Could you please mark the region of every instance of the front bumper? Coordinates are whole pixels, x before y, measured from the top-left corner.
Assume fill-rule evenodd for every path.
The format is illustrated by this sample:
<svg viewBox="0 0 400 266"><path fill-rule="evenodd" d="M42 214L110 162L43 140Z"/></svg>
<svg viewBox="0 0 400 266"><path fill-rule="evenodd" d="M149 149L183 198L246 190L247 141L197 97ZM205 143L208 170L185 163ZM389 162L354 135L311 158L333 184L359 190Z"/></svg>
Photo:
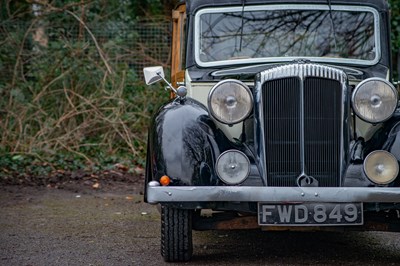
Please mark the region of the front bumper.
<svg viewBox="0 0 400 266"><path fill-rule="evenodd" d="M275 203L306 202L328 202L332 203L349 202L359 202L370 203L374 202L385 203L400 203L400 187L394 187L386 188L378 187L288 187L257 187L223 186L169 186L163 187L150 184L147 187L147 202L152 204L163 203L205 202L268 202Z"/></svg>

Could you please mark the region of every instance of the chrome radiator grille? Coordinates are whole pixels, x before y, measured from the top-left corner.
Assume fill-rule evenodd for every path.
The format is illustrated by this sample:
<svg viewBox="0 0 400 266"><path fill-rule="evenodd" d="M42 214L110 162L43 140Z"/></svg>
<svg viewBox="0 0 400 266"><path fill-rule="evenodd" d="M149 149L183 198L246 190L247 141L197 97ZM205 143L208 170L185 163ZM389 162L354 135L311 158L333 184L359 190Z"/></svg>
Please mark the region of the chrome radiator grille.
<svg viewBox="0 0 400 266"><path fill-rule="evenodd" d="M292 74L284 77L265 79L261 86L264 132L265 154L267 181L268 186L297 186L297 179L301 176L310 176L316 179L321 187L340 186L341 162L341 150L343 114L343 86L340 78L332 78L331 73L308 75L304 70L297 75Z"/></svg>

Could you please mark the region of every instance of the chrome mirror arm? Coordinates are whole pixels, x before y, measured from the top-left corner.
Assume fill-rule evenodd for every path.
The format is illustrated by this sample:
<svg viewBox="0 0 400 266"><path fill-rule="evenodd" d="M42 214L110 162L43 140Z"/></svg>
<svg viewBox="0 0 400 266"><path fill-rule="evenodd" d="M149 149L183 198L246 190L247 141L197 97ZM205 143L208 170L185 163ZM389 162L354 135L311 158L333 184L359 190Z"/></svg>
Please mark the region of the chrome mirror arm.
<svg viewBox="0 0 400 266"><path fill-rule="evenodd" d="M179 86L178 89L175 89L172 85L172 84L167 81L161 74L161 72L158 72L156 73L167 85L175 94L178 98L182 100L186 97L187 93L187 90L185 86Z"/></svg>
<svg viewBox="0 0 400 266"><path fill-rule="evenodd" d="M173 87L171 83L170 83L162 76L161 72L157 72L156 74L162 79L175 94L177 94L177 90Z"/></svg>

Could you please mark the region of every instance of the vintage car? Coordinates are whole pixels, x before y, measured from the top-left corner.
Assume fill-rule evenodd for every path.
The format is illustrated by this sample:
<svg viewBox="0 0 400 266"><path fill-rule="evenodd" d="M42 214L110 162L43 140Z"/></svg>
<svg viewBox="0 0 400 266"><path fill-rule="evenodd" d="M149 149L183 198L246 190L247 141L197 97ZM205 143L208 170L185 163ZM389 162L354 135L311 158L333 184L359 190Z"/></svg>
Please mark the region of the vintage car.
<svg viewBox="0 0 400 266"><path fill-rule="evenodd" d="M400 112L398 108L398 90L392 83L389 12L388 1L380 0L228 0L188 0L178 4L173 16L171 84L166 80L162 67L150 67L143 70L148 85L163 79L172 90L173 98L154 114L149 131L145 187L145 202L161 205L161 253L165 261L187 261L193 254L192 230L225 229L297 230L367 230L400 231Z"/></svg>

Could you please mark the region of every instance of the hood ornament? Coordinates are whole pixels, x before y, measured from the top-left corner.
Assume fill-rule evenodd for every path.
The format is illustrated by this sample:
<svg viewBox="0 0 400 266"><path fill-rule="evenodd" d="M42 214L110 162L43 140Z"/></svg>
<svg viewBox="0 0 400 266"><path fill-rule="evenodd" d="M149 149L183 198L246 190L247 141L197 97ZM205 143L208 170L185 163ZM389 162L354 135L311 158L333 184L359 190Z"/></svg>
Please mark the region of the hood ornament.
<svg viewBox="0 0 400 266"><path fill-rule="evenodd" d="M299 176L296 181L298 186L301 187L318 187L319 185L319 181L313 177L311 176L305 175L307 174L303 174Z"/></svg>

